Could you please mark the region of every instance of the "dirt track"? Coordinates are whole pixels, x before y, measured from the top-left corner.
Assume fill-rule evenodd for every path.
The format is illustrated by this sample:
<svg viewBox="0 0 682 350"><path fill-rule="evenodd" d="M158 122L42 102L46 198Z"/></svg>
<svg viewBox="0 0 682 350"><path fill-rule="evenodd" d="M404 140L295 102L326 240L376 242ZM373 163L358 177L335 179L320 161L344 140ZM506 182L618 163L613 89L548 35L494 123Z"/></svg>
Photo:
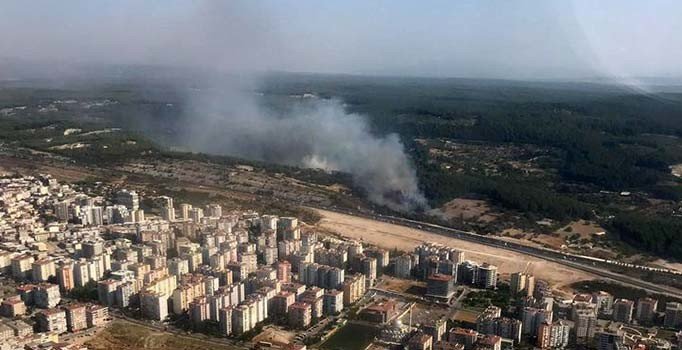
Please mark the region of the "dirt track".
<svg viewBox="0 0 682 350"><path fill-rule="evenodd" d="M398 249L404 251L410 251L416 246L423 242L435 242L459 249L465 252L465 258L474 261L491 263L498 266L502 279L507 278L510 273L526 270L540 279L550 282L558 290L574 282L599 278L597 276L561 265L532 257L526 255L471 242L448 237L416 229L328 211L316 209L323 218L317 225L323 229L337 233L343 236L361 241L388 249Z"/></svg>

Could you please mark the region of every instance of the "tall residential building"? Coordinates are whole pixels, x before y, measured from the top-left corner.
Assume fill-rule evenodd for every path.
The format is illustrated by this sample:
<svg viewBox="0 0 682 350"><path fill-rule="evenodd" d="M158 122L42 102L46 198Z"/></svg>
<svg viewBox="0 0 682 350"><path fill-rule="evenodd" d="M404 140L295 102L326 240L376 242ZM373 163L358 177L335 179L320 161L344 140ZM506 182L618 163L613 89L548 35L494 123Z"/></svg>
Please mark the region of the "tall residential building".
<svg viewBox="0 0 682 350"><path fill-rule="evenodd" d="M187 220L190 219L190 211L192 208L192 206L193 205L184 203L180 205L180 213L181 217L179 217L183 220Z"/></svg>
<svg viewBox="0 0 682 350"><path fill-rule="evenodd" d="M485 288L491 289L496 287L497 283L497 266L485 263L478 267L477 283L480 287Z"/></svg>
<svg viewBox="0 0 682 350"><path fill-rule="evenodd" d="M396 277L403 278L408 278L412 277L412 273L413 265L412 256L408 254L404 254L396 258L394 264L394 273Z"/></svg>
<svg viewBox="0 0 682 350"><path fill-rule="evenodd" d="M312 307L310 304L302 302L296 302L289 307L288 318L288 322L291 327L296 328L303 329L307 328L310 324L312 320Z"/></svg>
<svg viewBox="0 0 682 350"><path fill-rule="evenodd" d="M528 274L520 272L511 274L510 287L511 291L514 295L518 295L522 294L526 296L533 296L535 283L535 279L533 275Z"/></svg>
<svg viewBox="0 0 682 350"><path fill-rule="evenodd" d="M282 260L277 263L277 279L283 283L287 283L290 282L291 269L291 265L288 261Z"/></svg>
<svg viewBox="0 0 682 350"><path fill-rule="evenodd" d="M105 279L107 280L98 281L97 286L98 299L100 303L109 306L114 306L116 302L116 293L118 285L122 282L112 279Z"/></svg>
<svg viewBox="0 0 682 350"><path fill-rule="evenodd" d="M630 300L626 299L617 299L614 303L614 309L612 319L617 322L630 323L632 320L634 308L634 302Z"/></svg>
<svg viewBox="0 0 682 350"><path fill-rule="evenodd" d="M354 275L346 277L342 287L343 292L344 296L344 305L349 305L356 302L358 300L365 294L366 290L365 276L362 274L354 274Z"/></svg>
<svg viewBox="0 0 682 350"><path fill-rule="evenodd" d="M636 318L640 324L647 325L652 324L655 319L656 313L657 311L658 301L655 299L647 297L648 298L642 298L638 300L636 312Z"/></svg>
<svg viewBox="0 0 682 350"><path fill-rule="evenodd" d="M447 299L451 298L455 292L454 281L454 277L450 275L438 274L433 274L427 278L427 290L426 295L428 296Z"/></svg>
<svg viewBox="0 0 682 350"><path fill-rule="evenodd" d="M200 208L191 208L189 212L190 218L195 223L199 223L203 217L204 215L203 210Z"/></svg>
<svg viewBox="0 0 682 350"><path fill-rule="evenodd" d="M593 337L596 330L597 323L597 319L596 308L592 307L583 307L573 310L573 319L575 330L576 340L578 344L585 344L589 342Z"/></svg>
<svg viewBox="0 0 682 350"><path fill-rule="evenodd" d="M168 297L165 295L157 292L151 291L143 291L139 293L139 295L141 308L143 315L147 318L160 321L164 320L168 315Z"/></svg>
<svg viewBox="0 0 682 350"><path fill-rule="evenodd" d="M464 252L460 250L454 249L450 249L449 252L449 260L450 260L456 264L460 264L460 263L464 262Z"/></svg>
<svg viewBox="0 0 682 350"><path fill-rule="evenodd" d="M216 204L209 204L206 209L207 214L209 217L218 218L222 217L222 208L220 205Z"/></svg>
<svg viewBox="0 0 682 350"><path fill-rule="evenodd" d="M29 279L32 274L32 265L35 260L32 255L24 254L15 257L11 259L11 266L12 274L13 278L20 280Z"/></svg>
<svg viewBox="0 0 682 350"><path fill-rule="evenodd" d="M82 256L86 258L91 258L102 255L104 251L104 245L102 241L90 240L92 241L86 241L81 243L82 249Z"/></svg>
<svg viewBox="0 0 682 350"><path fill-rule="evenodd" d="M611 315L613 310L614 297L608 293L603 291L599 291L592 294L592 302L597 305L599 315Z"/></svg>
<svg viewBox="0 0 682 350"><path fill-rule="evenodd" d="M247 332L252 328L252 324L251 319L256 317L252 314L251 309L249 306L241 304L237 306L232 309L232 332L238 335Z"/></svg>
<svg viewBox="0 0 682 350"><path fill-rule="evenodd" d="M86 307L86 321L88 327L99 327L104 325L108 322L109 318L109 311L108 307L100 305L90 305Z"/></svg>
<svg viewBox="0 0 682 350"><path fill-rule="evenodd" d="M97 226L104 224L104 212L102 207L98 206L81 206L80 218L82 225Z"/></svg>
<svg viewBox="0 0 682 350"><path fill-rule="evenodd" d="M116 193L116 203L123 205L129 210L135 210L139 209L139 198L138 194L134 191L129 191L124 189Z"/></svg>
<svg viewBox="0 0 682 350"><path fill-rule="evenodd" d="M448 338L448 342L463 344L466 349L471 349L474 345L478 339L479 333L475 330L463 328L454 328L449 331Z"/></svg>
<svg viewBox="0 0 682 350"><path fill-rule="evenodd" d="M70 304L63 307L66 313L66 317L67 327L70 332L76 332L83 329L87 328L86 306L82 304Z"/></svg>
<svg viewBox="0 0 682 350"><path fill-rule="evenodd" d="M674 302L666 302L666 307L664 321L664 326L673 328L682 326L682 303Z"/></svg>
<svg viewBox="0 0 682 350"><path fill-rule="evenodd" d="M228 336L232 334L232 307L222 307L224 308L219 309L219 328L222 335Z"/></svg>
<svg viewBox="0 0 682 350"><path fill-rule="evenodd" d="M27 308L25 303L20 296L16 295L11 297L6 297L0 304L0 315L5 317L12 318L25 315L27 311Z"/></svg>
<svg viewBox="0 0 682 350"><path fill-rule="evenodd" d="M368 281L370 281L373 285L377 277L377 259L373 257L366 257L362 259L362 264L361 268L363 273Z"/></svg>
<svg viewBox="0 0 682 350"><path fill-rule="evenodd" d="M66 200L60 202L55 205L55 213L60 222L65 222L69 221L70 217L70 201Z"/></svg>
<svg viewBox="0 0 682 350"><path fill-rule="evenodd" d="M543 349L562 349L567 347L569 343L571 327L562 321L560 321L553 323L542 323L538 329L537 342L537 346Z"/></svg>
<svg viewBox="0 0 682 350"><path fill-rule="evenodd" d="M553 322L553 316L552 312L545 309L541 309L530 307L524 307L521 313L521 317L523 324L523 333L533 336L537 336L538 329L542 324L549 323Z"/></svg>
<svg viewBox="0 0 682 350"><path fill-rule="evenodd" d="M35 282L43 282L47 281L51 277L56 276L56 270L55 265L53 260L47 259L41 259L33 262L32 267L32 280Z"/></svg>
<svg viewBox="0 0 682 350"><path fill-rule="evenodd" d="M620 330L616 330L604 329L595 333L596 345L597 350L619 350L623 348L624 342L624 333Z"/></svg>
<svg viewBox="0 0 682 350"><path fill-rule="evenodd" d="M57 278L61 291L67 292L74 288L75 286L73 271L74 266L72 262L68 262L59 265L56 269Z"/></svg>
<svg viewBox="0 0 682 350"><path fill-rule="evenodd" d="M61 300L61 296L58 285L47 283L42 283L35 286L33 290L33 296L35 305L40 308L54 308Z"/></svg>
<svg viewBox="0 0 682 350"><path fill-rule="evenodd" d="M323 297L323 307L325 315L334 315L342 311L343 307L343 292L339 290L333 290L333 289L326 292Z"/></svg>
<svg viewBox="0 0 682 350"><path fill-rule="evenodd" d="M174 221L175 219L175 211L173 203L173 198L166 196L160 196L159 199L161 203L161 211L163 219L170 221Z"/></svg>

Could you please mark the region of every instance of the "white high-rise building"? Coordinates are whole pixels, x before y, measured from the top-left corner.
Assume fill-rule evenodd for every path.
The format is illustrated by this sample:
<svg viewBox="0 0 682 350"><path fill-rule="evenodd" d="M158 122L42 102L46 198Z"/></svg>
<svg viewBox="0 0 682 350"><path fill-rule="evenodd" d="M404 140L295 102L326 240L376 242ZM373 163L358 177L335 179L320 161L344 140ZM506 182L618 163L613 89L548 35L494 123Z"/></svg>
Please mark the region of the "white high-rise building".
<svg viewBox="0 0 682 350"><path fill-rule="evenodd" d="M162 215L164 219L170 221L174 221L175 219L175 211L172 198L167 196L160 196L159 199L161 203L162 211Z"/></svg>
<svg viewBox="0 0 682 350"><path fill-rule="evenodd" d="M203 217L204 215L203 210L200 208L192 208L190 211L190 219L192 219L195 223L199 223Z"/></svg>
<svg viewBox="0 0 682 350"><path fill-rule="evenodd" d="M124 189L116 193L116 201L117 203L125 206L128 210L133 211L139 209L139 198L138 194L134 191L129 191Z"/></svg>

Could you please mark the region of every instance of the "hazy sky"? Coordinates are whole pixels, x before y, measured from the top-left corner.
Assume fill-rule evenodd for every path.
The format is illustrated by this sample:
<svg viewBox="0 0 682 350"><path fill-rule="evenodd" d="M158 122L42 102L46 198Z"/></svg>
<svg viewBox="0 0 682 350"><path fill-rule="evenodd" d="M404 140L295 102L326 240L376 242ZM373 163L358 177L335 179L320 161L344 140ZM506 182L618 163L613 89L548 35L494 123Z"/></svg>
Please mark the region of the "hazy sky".
<svg viewBox="0 0 682 350"><path fill-rule="evenodd" d="M571 78L601 76L682 76L682 0L636 0L434 1L372 1L360 0L326 1L299 0L281 1L191 1L161 0L157 1L119 0L46 1L4 0L0 2L0 57L67 62L87 62L197 65L230 70L272 70L397 75L451 76L505 78Z"/></svg>

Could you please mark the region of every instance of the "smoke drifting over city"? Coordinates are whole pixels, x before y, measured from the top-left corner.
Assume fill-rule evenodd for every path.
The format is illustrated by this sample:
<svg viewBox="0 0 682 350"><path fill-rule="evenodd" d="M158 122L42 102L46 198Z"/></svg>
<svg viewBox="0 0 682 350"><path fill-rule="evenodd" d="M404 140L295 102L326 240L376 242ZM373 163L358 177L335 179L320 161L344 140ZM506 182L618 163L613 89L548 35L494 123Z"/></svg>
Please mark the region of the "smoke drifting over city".
<svg viewBox="0 0 682 350"><path fill-rule="evenodd" d="M423 205L425 201L419 192L415 173L397 136L376 136L371 134L363 116L346 113L340 101L312 99L301 101L287 113L281 114L261 108L255 92L255 75L270 70L304 66L315 61L317 45L302 46L301 40L291 40L293 33L284 34L291 25L261 4L254 2L228 2L200 1L188 6L154 8L158 17L138 16L135 11L140 5L121 6L96 22L57 31L40 31L40 41L33 32L14 33L11 42L33 43L37 41L56 45L25 52L27 57L40 50L42 57L60 62L91 62L186 68L217 73L207 79L192 77L198 88L189 90L185 100L183 123L176 123L185 145L193 151L230 155L268 162L346 172L352 174L357 186L365 190L370 200L397 210L407 211ZM23 14L39 27L43 17ZM187 81L180 81L177 91L187 91ZM217 76L225 77L225 81L216 81ZM158 126L150 125L152 134ZM137 80L146 81L147 77L141 76ZM82 43L74 48L74 40ZM23 11L23 7L16 7L15 11Z"/></svg>
<svg viewBox="0 0 682 350"><path fill-rule="evenodd" d="M425 206L426 202L419 190L416 175L397 135L373 136L363 116L346 112L340 101L319 99L313 96L292 97L294 106L281 113L274 112L260 106L255 95L233 87L204 91L194 91L190 96L187 111L187 125L191 125L184 135L186 144L193 150L217 154L223 154L282 164L350 173L356 185L365 191L369 200L397 211L411 211Z"/></svg>
<svg viewBox="0 0 682 350"><path fill-rule="evenodd" d="M286 112L269 110L262 107L255 90L259 83L251 72L266 70L282 62L277 62L277 52L288 51L288 40L280 36L279 22L257 6L240 3L209 3L201 3L194 16L185 21L188 31L178 33L182 39L189 32L192 36L186 39L192 49L188 57L182 58L193 66L232 72L224 81L211 81L206 88L192 90L188 93L185 109L185 143L194 151L228 155L282 164L350 173L356 186L364 190L371 201L401 211L409 211L425 206L426 202L418 188L417 177L397 135L377 136L371 134L364 116L346 113L341 101L312 98L300 98ZM297 56L300 63L307 60L306 51ZM201 23L200 29L195 29L195 23Z"/></svg>
<svg viewBox="0 0 682 350"><path fill-rule="evenodd" d="M344 2L319 4L315 2L203 1L171 1L155 2L121 1L95 5L88 1L45 3L40 6L27 6L21 1L4 1L0 13L0 55L31 62L37 58L46 61L50 78L70 64L87 63L191 68L245 76L254 72L279 71L463 77L521 79L549 79L603 77L680 76L679 6L678 2L649 7L636 1L624 6L621 1L576 1L513 3L501 1L475 7L465 2L452 2L437 12L430 6L376 2ZM188 94L185 117L186 141L194 150L300 166L339 170L352 174L358 186L364 189L372 201L407 211L423 203L412 167L397 137L372 135L363 117L346 113L340 101L306 100L283 115L260 107L253 85L226 81L216 85L212 82ZM22 74L0 68L0 79L12 79ZM90 77L90 72L74 71L77 78ZM604 23L605 13L616 20Z"/></svg>

